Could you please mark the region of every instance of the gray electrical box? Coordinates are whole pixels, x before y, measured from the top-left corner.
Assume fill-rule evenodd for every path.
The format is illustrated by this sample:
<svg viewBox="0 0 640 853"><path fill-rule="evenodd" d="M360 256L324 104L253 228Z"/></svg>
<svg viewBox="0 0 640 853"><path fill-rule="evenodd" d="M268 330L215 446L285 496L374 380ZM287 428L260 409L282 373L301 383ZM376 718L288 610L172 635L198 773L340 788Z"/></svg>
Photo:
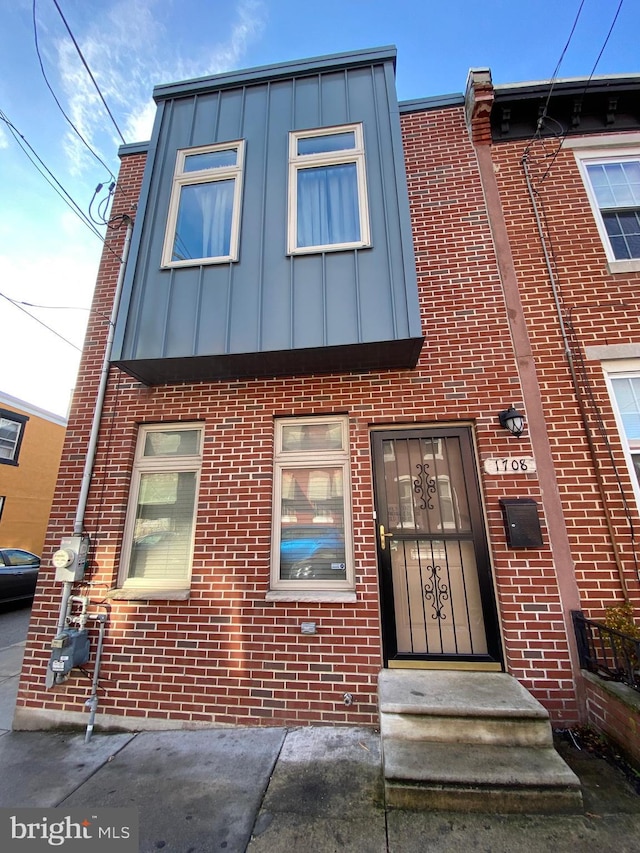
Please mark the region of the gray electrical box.
<svg viewBox="0 0 640 853"><path fill-rule="evenodd" d="M55 581L70 582L78 581L83 578L88 558L89 542L89 536L84 535L62 538L59 550L54 553L52 561L56 569Z"/></svg>

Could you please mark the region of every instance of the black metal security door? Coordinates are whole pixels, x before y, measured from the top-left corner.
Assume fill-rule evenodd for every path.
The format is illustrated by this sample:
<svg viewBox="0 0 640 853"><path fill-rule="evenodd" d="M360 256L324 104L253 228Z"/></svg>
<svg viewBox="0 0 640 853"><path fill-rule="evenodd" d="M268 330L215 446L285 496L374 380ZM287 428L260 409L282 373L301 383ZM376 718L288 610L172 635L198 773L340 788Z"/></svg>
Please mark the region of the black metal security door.
<svg viewBox="0 0 640 853"><path fill-rule="evenodd" d="M497 616L475 459L469 429L464 427L377 431L372 434L385 663L390 666L423 662L454 661L500 668L501 648Z"/></svg>

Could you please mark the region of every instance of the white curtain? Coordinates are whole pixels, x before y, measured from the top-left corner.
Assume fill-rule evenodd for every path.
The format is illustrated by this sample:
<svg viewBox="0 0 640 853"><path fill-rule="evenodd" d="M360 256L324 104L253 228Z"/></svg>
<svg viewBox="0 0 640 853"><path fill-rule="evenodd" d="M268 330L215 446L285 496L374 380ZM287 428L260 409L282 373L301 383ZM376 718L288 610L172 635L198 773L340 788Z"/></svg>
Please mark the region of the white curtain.
<svg viewBox="0 0 640 853"><path fill-rule="evenodd" d="M230 252L230 243L235 179L198 184L184 185L181 189L179 209L177 218L173 260L180 260L190 258L210 258L227 256Z"/></svg>
<svg viewBox="0 0 640 853"><path fill-rule="evenodd" d="M300 169L297 175L297 247L315 246L356 242L360 240L360 233L357 182L357 168L355 163Z"/></svg>

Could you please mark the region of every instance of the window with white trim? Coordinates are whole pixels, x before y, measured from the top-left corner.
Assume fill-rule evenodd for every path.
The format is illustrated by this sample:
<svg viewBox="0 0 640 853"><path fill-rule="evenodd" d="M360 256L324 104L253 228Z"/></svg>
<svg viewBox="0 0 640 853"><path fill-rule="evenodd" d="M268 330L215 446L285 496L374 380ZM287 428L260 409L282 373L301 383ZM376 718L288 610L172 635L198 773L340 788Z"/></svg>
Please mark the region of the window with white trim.
<svg viewBox="0 0 640 853"><path fill-rule="evenodd" d="M0 464L17 465L26 422L30 419L27 416L18 414L14 412L0 408Z"/></svg>
<svg viewBox="0 0 640 853"><path fill-rule="evenodd" d="M188 588L190 581L199 479L201 466L203 429L202 425L181 423L142 426L138 437L123 546L121 585L127 588L141 588L159 590Z"/></svg>
<svg viewBox="0 0 640 853"><path fill-rule="evenodd" d="M354 582L352 549L348 433L348 417L339 416L313 418L285 419L276 421L274 489L274 506L271 585L273 589L352 590Z"/></svg>
<svg viewBox="0 0 640 853"><path fill-rule="evenodd" d="M640 158L638 154L626 156L588 156L581 152L576 154L581 167L590 200L609 262L640 260Z"/></svg>
<svg viewBox="0 0 640 853"><path fill-rule="evenodd" d="M635 480L640 494L640 369L634 372L617 373L609 372L608 377L617 411L618 421L625 444L625 448L630 464L635 474Z"/></svg>
<svg viewBox="0 0 640 853"><path fill-rule="evenodd" d="M294 254L365 247L370 246L370 231L367 195L363 127L358 123L343 126L291 132L289 136L289 182L288 253Z"/></svg>
<svg viewBox="0 0 640 853"><path fill-rule="evenodd" d="M235 261L238 255L244 152L244 140L180 150L177 154L162 260L163 267L175 267Z"/></svg>

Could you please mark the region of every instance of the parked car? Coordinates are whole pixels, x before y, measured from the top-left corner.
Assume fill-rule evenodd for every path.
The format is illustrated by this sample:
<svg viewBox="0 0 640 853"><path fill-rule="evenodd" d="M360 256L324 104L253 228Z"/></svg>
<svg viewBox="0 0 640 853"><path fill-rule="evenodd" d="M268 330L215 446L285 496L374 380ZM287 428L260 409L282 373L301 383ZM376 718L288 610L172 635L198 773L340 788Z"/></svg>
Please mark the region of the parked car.
<svg viewBox="0 0 640 853"><path fill-rule="evenodd" d="M12 548L0 548L0 604L32 600L34 596L41 559L31 552L22 549Z"/></svg>
<svg viewBox="0 0 640 853"><path fill-rule="evenodd" d="M307 579L312 578L326 580L345 577L345 544L342 530L334 526L312 524L283 527L280 552L281 566L281 579Z"/></svg>

